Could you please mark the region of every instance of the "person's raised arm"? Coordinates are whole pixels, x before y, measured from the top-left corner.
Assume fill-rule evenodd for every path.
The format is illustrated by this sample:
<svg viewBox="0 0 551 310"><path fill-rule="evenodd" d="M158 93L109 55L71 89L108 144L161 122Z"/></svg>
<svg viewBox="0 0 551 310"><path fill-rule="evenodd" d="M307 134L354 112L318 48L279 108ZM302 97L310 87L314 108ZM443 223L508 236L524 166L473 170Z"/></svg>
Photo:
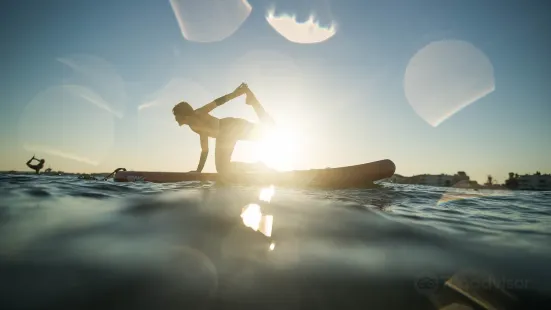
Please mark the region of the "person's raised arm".
<svg viewBox="0 0 551 310"><path fill-rule="evenodd" d="M229 101L240 96L246 92L248 88L247 89L247 84L243 83L232 92L216 99L213 101L195 110L196 113L209 113L217 107L224 104Z"/></svg>
<svg viewBox="0 0 551 310"><path fill-rule="evenodd" d="M200 135L201 150L201 154L200 159L196 172L200 172L203 170L206 160L208 156L209 149L208 148L208 136L206 135Z"/></svg>

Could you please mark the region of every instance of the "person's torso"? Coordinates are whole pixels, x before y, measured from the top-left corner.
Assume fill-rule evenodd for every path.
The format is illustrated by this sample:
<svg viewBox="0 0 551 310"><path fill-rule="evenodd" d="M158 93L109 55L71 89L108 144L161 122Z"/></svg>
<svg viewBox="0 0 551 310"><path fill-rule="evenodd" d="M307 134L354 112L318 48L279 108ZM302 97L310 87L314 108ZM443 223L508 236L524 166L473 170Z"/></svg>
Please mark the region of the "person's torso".
<svg viewBox="0 0 551 310"><path fill-rule="evenodd" d="M193 117L189 123L189 127L195 132L201 135L206 135L210 137L217 138L219 131L219 119L212 116L208 114L198 114Z"/></svg>

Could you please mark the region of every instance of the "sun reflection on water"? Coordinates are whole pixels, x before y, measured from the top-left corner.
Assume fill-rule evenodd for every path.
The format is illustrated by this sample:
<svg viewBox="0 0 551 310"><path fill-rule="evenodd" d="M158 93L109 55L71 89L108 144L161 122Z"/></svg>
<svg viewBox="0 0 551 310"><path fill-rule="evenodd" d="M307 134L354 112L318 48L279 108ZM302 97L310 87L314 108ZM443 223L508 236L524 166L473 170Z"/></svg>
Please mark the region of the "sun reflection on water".
<svg viewBox="0 0 551 310"><path fill-rule="evenodd" d="M244 208L241 214L242 219L245 226L260 232L266 236L271 237L273 222L273 215L264 215L262 214L260 206L256 204L250 204Z"/></svg>
<svg viewBox="0 0 551 310"><path fill-rule="evenodd" d="M241 216L244 225L254 230L254 231L258 231L270 238L272 234L273 220L273 216L271 215L263 214L260 205L255 203L251 203L246 206L242 209ZM270 203L272 196L276 193L273 185L266 188L261 189L259 197L259 200L265 202ZM275 246L274 242L270 246L270 250L274 250Z"/></svg>
<svg viewBox="0 0 551 310"><path fill-rule="evenodd" d="M264 188L260 191L259 199L262 201L268 202L268 204L271 200L271 199L275 192L274 186L272 184L270 187Z"/></svg>

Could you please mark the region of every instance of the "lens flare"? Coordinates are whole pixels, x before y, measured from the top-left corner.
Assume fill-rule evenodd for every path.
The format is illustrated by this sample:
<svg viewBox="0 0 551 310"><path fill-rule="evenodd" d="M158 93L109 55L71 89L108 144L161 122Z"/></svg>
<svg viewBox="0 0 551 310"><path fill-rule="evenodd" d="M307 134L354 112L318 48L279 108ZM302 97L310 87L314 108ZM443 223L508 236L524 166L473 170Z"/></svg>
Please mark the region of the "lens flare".
<svg viewBox="0 0 551 310"><path fill-rule="evenodd" d="M495 90L493 66L484 53L468 42L451 40L430 43L412 57L406 69L404 80L404 88L405 94L410 104L418 115L431 125L435 127L469 105L477 101Z"/></svg>
<svg viewBox="0 0 551 310"><path fill-rule="evenodd" d="M186 40L204 43L221 41L229 37L238 30L249 16L252 10L251 5L245 0L170 0L170 3L179 25L182 34Z"/></svg>
<svg viewBox="0 0 551 310"><path fill-rule="evenodd" d="M22 146L27 150L39 154L43 153L95 166L99 164L110 152L114 142L114 119L113 114L93 101L99 97L94 91L81 86L55 86L40 93L32 99L25 109L19 121L19 136ZM88 94L82 97L81 94Z"/></svg>
<svg viewBox="0 0 551 310"><path fill-rule="evenodd" d="M78 96L80 96L117 117L121 119L124 115L126 104L128 97L125 90L125 82L118 73L114 66L107 61L97 56L85 54L73 54L56 59L65 66L64 71L64 79L63 84Z"/></svg>
<svg viewBox="0 0 551 310"><path fill-rule="evenodd" d="M171 113L166 113L166 109L171 109L176 104L182 101L199 104L208 102L215 96L210 93L200 84L190 79L180 78L173 78L158 90L145 98L144 102L140 104L137 108L139 112L148 109L147 113L151 113L152 108L159 107L163 107L163 115L168 115L172 118Z"/></svg>
<svg viewBox="0 0 551 310"><path fill-rule="evenodd" d="M314 15L310 15L306 21L302 22L297 21L297 17L294 15L285 14L275 15L275 10L270 10L267 14L266 19L273 29L290 42L302 44L311 44L320 43L326 41L335 35L337 31L335 22L333 20L329 26L323 26L315 19Z"/></svg>

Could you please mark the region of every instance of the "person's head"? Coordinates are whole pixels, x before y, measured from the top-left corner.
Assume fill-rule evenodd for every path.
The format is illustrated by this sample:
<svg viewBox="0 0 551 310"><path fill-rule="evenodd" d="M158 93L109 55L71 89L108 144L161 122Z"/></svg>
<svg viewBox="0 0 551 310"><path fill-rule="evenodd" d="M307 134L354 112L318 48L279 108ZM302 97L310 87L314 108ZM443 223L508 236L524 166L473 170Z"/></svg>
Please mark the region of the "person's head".
<svg viewBox="0 0 551 310"><path fill-rule="evenodd" d="M172 110L176 120L180 126L184 125L188 123L188 117L194 114L194 110L189 103L183 101L175 105Z"/></svg>
<svg viewBox="0 0 551 310"><path fill-rule="evenodd" d="M43 160L42 158L40 161L41 164L44 164L45 162L44 158Z"/></svg>

